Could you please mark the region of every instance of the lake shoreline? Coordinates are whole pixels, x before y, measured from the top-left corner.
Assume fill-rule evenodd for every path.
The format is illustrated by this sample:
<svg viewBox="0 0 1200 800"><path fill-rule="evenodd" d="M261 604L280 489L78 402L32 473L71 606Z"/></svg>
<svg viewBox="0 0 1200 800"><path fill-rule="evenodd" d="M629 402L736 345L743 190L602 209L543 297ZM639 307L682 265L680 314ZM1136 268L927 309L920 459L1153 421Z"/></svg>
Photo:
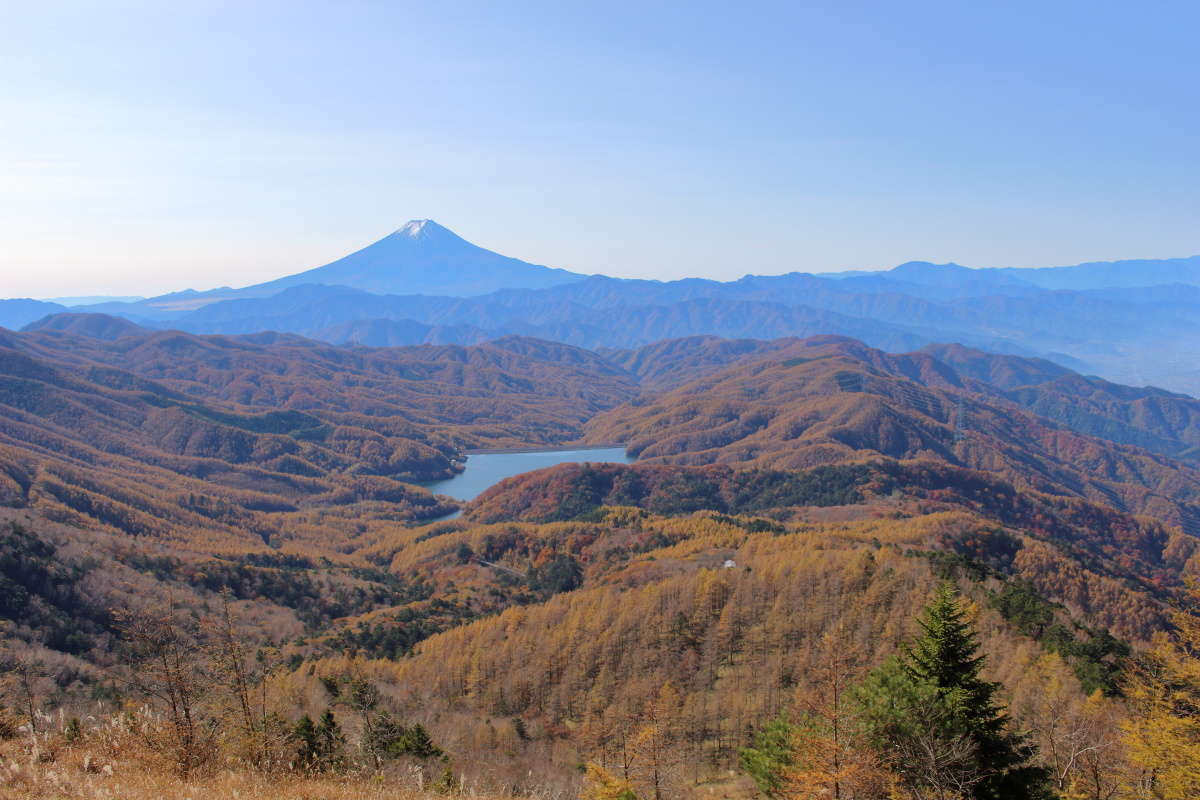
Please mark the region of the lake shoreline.
<svg viewBox="0 0 1200 800"><path fill-rule="evenodd" d="M464 456L495 454L515 454L549 452L565 452L625 448L625 444L619 443L609 444L570 445L550 446L539 446L524 448L471 449L462 451Z"/></svg>
<svg viewBox="0 0 1200 800"><path fill-rule="evenodd" d="M463 469L453 477L419 484L430 492L447 496L461 502L470 502L497 483L514 476L566 463L620 463L627 464L632 462L623 445L607 446L590 445L586 446L571 445L537 449L511 448L483 451L478 451L459 462Z"/></svg>

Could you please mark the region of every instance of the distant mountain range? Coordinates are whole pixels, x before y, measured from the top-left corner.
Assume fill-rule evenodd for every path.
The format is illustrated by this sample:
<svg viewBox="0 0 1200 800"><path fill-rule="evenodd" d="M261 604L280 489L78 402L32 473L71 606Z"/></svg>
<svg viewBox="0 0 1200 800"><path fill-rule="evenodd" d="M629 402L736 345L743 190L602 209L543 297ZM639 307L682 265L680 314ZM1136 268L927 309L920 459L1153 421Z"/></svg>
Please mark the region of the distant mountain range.
<svg viewBox="0 0 1200 800"><path fill-rule="evenodd" d="M1000 353L1044 358L1066 367L1119 382L1200 394L1200 256L1170 260L1101 262L1050 268L971 269L960 265L909 262L885 271L743 277L729 283L695 278L666 282L589 276L527 263L473 245L431 220L414 220L376 243L324 266L249 287L179 292L145 300L74 306L31 300L0 300L0 327L61 330L77 323L60 314L101 313L153 329L176 329L199 334L293 333L339 345L473 344L509 335L531 336L590 348L629 349L665 339L699 335L762 339L830 334L854 337L883 350L904 351L935 344L956 343Z"/></svg>
<svg viewBox="0 0 1200 800"><path fill-rule="evenodd" d="M140 296L74 296L70 297L61 297L49 298L45 301L69 307L76 306L85 306L111 302L132 303L141 301L147 298Z"/></svg>
<svg viewBox="0 0 1200 800"><path fill-rule="evenodd" d="M909 262L885 272L892 277L922 284L952 286L968 282L995 287L1032 288L1078 291L1096 289L1129 288L1175 284L1200 285L1200 255L1187 258L1163 259L1136 259L1105 262L1090 262L1069 266L1034 268L987 268L973 269L954 264L931 264L927 262ZM839 273L824 273L825 277L860 277L884 274L871 271L852 271Z"/></svg>

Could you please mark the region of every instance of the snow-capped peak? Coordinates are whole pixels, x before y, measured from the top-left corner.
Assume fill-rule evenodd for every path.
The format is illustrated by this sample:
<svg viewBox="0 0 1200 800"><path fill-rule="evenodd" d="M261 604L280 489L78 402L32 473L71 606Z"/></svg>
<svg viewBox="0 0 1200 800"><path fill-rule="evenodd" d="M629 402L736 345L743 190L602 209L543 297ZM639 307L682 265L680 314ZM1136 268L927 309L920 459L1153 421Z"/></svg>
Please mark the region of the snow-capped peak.
<svg viewBox="0 0 1200 800"><path fill-rule="evenodd" d="M426 219L419 220L411 220L395 232L396 234L410 237L411 238L420 238L425 231L427 226L431 225L433 221Z"/></svg>

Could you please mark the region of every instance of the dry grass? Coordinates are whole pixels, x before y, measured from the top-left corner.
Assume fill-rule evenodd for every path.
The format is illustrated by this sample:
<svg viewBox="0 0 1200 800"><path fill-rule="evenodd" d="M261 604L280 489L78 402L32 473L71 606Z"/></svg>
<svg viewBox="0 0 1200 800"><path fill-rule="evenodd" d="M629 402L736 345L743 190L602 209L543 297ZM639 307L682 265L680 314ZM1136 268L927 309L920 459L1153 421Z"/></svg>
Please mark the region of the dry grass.
<svg viewBox="0 0 1200 800"><path fill-rule="evenodd" d="M326 779L287 775L272 776L250 773L227 772L197 780L183 780L166 774L142 771L135 765L112 775L89 773L78 762L62 764L9 765L0 771L0 798L18 800L161 800L167 798L185 800L323 800L415 800L441 796L399 785L391 781L352 778Z"/></svg>
<svg viewBox="0 0 1200 800"><path fill-rule="evenodd" d="M297 800L430 800L447 796L434 791L429 774L417 768L395 769L385 775L364 771L334 776L312 775L286 769L267 773L230 763L216 763L189 777L181 777L155 741L154 730L161 731L155 716L145 708L97 720L90 718L74 729L65 717L40 715L38 735L32 737L27 726L21 726L15 737L0 742L0 800ZM486 798L494 795L467 784L452 791L455 796Z"/></svg>

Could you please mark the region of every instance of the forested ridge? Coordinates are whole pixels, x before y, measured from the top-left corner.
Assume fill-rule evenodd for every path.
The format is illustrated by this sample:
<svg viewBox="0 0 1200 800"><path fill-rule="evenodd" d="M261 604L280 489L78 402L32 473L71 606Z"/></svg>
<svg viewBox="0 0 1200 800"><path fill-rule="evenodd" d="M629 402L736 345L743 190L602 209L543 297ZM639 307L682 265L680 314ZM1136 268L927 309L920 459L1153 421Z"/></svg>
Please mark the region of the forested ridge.
<svg viewBox="0 0 1200 800"><path fill-rule="evenodd" d="M518 338L471 347L335 348L290 336L212 337L120 330L111 339L43 331L0 338L0 609L6 653L0 755L26 767L0 777L39 797L66 781L82 797L125 769L174 780L282 780L366 787L632 800L706 796L794 798L1193 798L1196 707L1194 601L1188 587L1200 574L1200 541L1194 536L1200 473L1160 449L1072 430L1070 420L1043 418L1012 392L1043 395L1163 441L1188 442L1190 399L1095 384L1072 395L1072 376L1044 362L960 351L892 355L838 338L763 343L684 339L636 353L597 353ZM504 480L445 520L459 504L430 494L412 481L456 470L467 447L588 441L625 441L636 464L565 464Z"/></svg>
<svg viewBox="0 0 1200 800"><path fill-rule="evenodd" d="M306 537L314 516L343 538L376 524L442 516L454 509L453 500L434 497L413 482L454 475L466 447L560 442L577 437L579 423L597 408L612 406L632 393L632 380L593 354L561 345L515 340L472 348L413 348L405 350L344 350L291 337L238 340L169 333L107 341L49 333L0 336L0 482L0 497L7 504L42 508L60 521L89 520L136 535L174 538L202 551L277 547L281 538Z"/></svg>
<svg viewBox="0 0 1200 800"><path fill-rule="evenodd" d="M1152 514L1193 529L1200 520L1200 470L1151 451L1074 431L1062 423L1036 416L1011 402L996 397L980 383L927 354L891 355L846 339L818 337L711 374L664 393L603 412L586 425L587 435L596 441L623 441L639 461L693 465L721 463L792 469L859 461L873 457L932 460L997 473L1022 488L1089 498L1124 510Z"/></svg>

